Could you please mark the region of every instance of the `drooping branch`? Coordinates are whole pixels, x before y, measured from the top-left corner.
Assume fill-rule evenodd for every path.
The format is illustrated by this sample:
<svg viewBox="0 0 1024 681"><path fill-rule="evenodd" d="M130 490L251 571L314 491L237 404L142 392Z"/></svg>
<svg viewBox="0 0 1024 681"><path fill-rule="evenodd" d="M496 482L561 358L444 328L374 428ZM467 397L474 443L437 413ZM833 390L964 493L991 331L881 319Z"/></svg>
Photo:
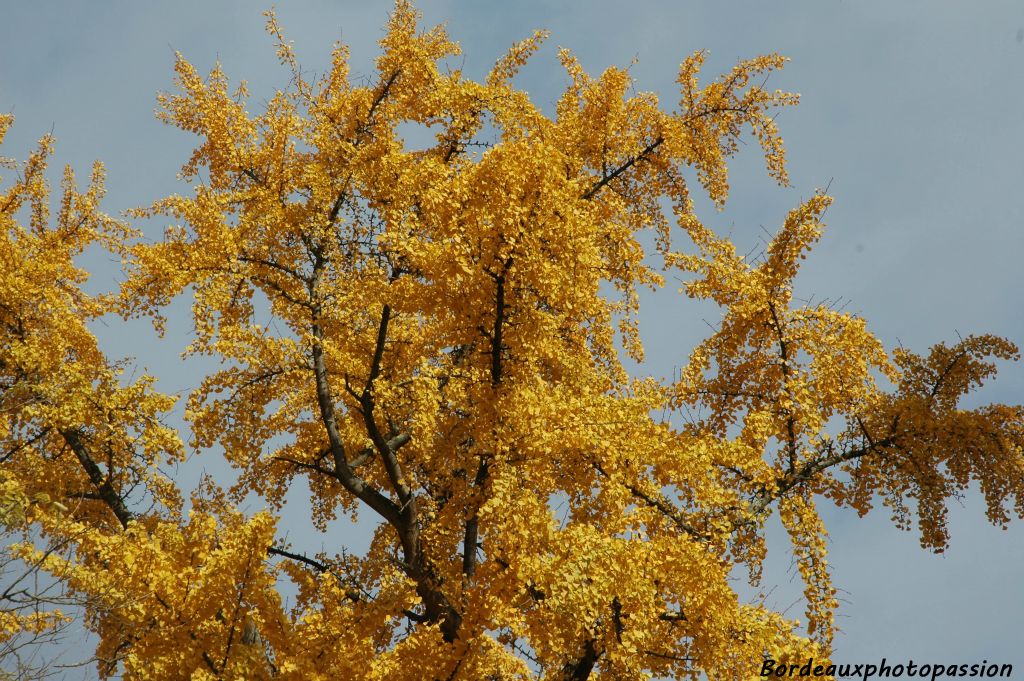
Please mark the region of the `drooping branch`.
<svg viewBox="0 0 1024 681"><path fill-rule="evenodd" d="M768 307L771 315L774 332L776 332L784 387L787 396L792 402L792 397L789 382L791 377L790 360L790 351L788 343L785 338L784 331L773 303L769 302ZM797 456L797 446L795 416L792 407L788 407L786 415L787 441L787 448L789 469L791 473L795 471Z"/></svg>
<svg viewBox="0 0 1024 681"><path fill-rule="evenodd" d="M595 460L592 464L594 468L601 476L610 481L619 482L635 497L643 502L648 506L657 510L671 521L680 529L695 539L705 542L711 538L705 533L699 531L684 519L678 509L671 504L662 494L658 493L653 495L645 492L637 486L625 481L614 481L612 476Z"/></svg>
<svg viewBox="0 0 1024 681"><path fill-rule="evenodd" d="M341 578L335 573L330 565L302 554L296 553L273 546L267 548L267 554L289 559L306 565L314 570L318 573L329 573L342 583ZM362 598L360 593L355 589L346 587L345 592L346 598L354 602L359 602Z"/></svg>
<svg viewBox="0 0 1024 681"><path fill-rule="evenodd" d="M318 573L332 575L344 588L345 597L353 603L360 603L368 601L369 594L361 593L360 588L354 588L346 584L340 575L327 563L307 556L270 545L267 550L268 555L277 556L301 563L309 567ZM406 609L401 612L411 621L418 622L427 621L424 615Z"/></svg>

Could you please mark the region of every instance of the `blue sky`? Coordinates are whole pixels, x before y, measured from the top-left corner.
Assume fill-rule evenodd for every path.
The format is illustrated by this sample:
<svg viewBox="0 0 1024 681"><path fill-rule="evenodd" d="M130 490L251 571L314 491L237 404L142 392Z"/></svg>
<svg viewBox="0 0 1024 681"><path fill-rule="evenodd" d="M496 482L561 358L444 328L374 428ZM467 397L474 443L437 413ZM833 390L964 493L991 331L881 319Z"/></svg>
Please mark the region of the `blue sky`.
<svg viewBox="0 0 1024 681"><path fill-rule="evenodd" d="M694 49L710 50L705 75L716 75L740 59L775 50L793 59L769 84L802 93L803 102L777 119L788 148L792 187L780 188L767 177L755 144L734 160L730 204L718 215L703 203L704 220L737 240L741 253L756 247L798 201L827 184L836 201L826 217L830 228L798 279L796 295L835 299L861 315L889 347L900 343L916 351L971 333L994 332L1024 344L1020 296L1024 247L1024 4L1014 1L959 2L818 0L621 2L533 0L518 2L421 1L426 24L444 22L463 46L465 72L479 76L513 42L545 27L552 36L518 81L544 107L554 102L565 79L553 56L559 45L572 49L591 72L630 63L639 90L653 90L674 102L673 80L679 62ZM219 59L232 80L247 79L253 92L252 109L289 79L263 29L262 4L234 0L153 3L56 1L6 3L0 29L0 109L18 117L2 155L23 158L41 134L55 132L58 164L71 163L83 177L94 158L108 165L108 211L115 213L182 189L175 176L195 140L154 120L155 93L170 88L175 50L206 71ZM942 557L920 550L915 534L896 531L883 509L861 520L851 513L827 511L836 584L842 589L836 659L851 662L907 659L945 663L1012 662L1024 671L1019 618L1024 609L1024 522L1003 531L987 525L981 500L973 493L950 503L951 547ZM390 3L306 0L277 3L278 16L305 69L323 72L332 43L339 38L351 46L354 74L368 76ZM718 313L680 300L672 291L645 298L641 324L650 362L639 370L664 376L681 363ZM173 319L166 342L156 343L147 324L112 321L97 331L111 356L132 355L159 376L163 390L177 392L198 385L201 363L182 363L177 356L187 339L186 318ZM775 588L768 600L784 610L799 597L799 578L790 566L785 537L775 530L763 588ZM1009 363L978 401L1024 401L1024 366ZM117 281L117 264L101 257L90 261L100 287ZM354 549L365 544L361 529L344 536ZM318 551L324 538L308 536L309 550ZM305 538L297 528L290 537L300 549ZM196 471L183 471L187 486ZM802 615L799 602L788 613Z"/></svg>

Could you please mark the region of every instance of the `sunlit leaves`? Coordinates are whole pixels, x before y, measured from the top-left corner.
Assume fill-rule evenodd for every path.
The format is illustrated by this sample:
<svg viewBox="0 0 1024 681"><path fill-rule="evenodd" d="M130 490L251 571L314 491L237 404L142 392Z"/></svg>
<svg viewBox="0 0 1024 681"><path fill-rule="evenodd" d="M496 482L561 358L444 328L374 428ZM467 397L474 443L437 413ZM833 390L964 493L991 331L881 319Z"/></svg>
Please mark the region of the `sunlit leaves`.
<svg viewBox="0 0 1024 681"><path fill-rule="evenodd" d="M399 0L387 25L373 77L353 78L346 46L336 45L323 75L303 70L272 12L266 25L292 81L251 113L248 93L217 65L206 78L180 54L174 65L177 93L160 95L160 119L200 137L180 176L191 186L132 215L170 221L161 240L146 242L100 211L102 168L82 193L67 170L57 218L50 217L45 171L53 140L45 137L12 183L0 197L0 408L0 517L9 528L31 527L74 548L58 557L27 541L17 549L25 560L36 559L84 599L86 623L97 636L100 674L130 678L457 678L750 678L765 655L781 662L828 658L836 606L818 497L865 512L880 495L902 527L916 511L924 546L945 547L945 500L977 481L996 524L1024 511L1024 411L1004 404L965 410L960 401L1018 352L1007 340L978 335L920 356L900 348L888 354L862 318L794 296L799 263L822 236L830 198L819 192L792 210L760 256L749 260L695 215L686 176L720 206L729 194L727 162L746 134L759 140L771 178L786 183L784 151L773 116L797 95L766 89L768 75L785 64L779 55L756 57L702 86L700 51L680 65L678 103L668 110L655 93L639 91L628 69L613 67L591 77L567 49L557 53L568 83L550 111L516 87L515 76L547 37L542 31L513 46L480 83L453 66L459 48L440 27L423 31L412 5ZM234 484L205 481L188 503L161 467L183 456L178 436L160 420L174 402L102 355L86 323L110 312L153 316L185 291L192 296L194 338L187 350L222 362L187 398L188 442L202 457L222 455L239 473ZM723 320L669 382L628 377L621 354L642 359L639 290L681 275L685 294L720 305ZM765 554L764 523L777 506L805 588L807 622L790 621L760 603L741 603L728 579L742 565L755 583ZM124 258L128 277L117 296L86 296L73 258L96 244ZM276 534L298 483L309 502L311 527L326 533L319 554L285 544ZM357 515L379 522L365 555L350 555L334 521ZM0 620L6 631L42 626L16 614Z"/></svg>

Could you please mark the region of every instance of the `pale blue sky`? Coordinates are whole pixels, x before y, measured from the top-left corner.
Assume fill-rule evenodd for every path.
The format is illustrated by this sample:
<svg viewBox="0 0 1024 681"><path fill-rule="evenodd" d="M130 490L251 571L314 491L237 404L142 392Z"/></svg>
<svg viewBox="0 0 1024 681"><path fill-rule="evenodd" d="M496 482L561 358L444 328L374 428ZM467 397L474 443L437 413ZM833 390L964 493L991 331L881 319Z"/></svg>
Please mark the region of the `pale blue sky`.
<svg viewBox="0 0 1024 681"><path fill-rule="evenodd" d="M803 103L778 118L789 152L792 187L778 188L767 177L754 144L733 163L732 196L724 213L702 212L708 223L733 235L743 253L757 244L799 200L828 183L836 202L827 215L829 230L798 279L798 294L846 301L890 347L900 341L914 351L973 332L994 332L1024 344L1020 259L1024 251L1024 4L1012 0L976 2L777 0L619 2L534 0L519 2L421 1L427 24L444 21L463 46L466 72L479 76L511 43L545 27L553 35L519 80L539 103L551 104L566 80L553 57L556 46L571 47L591 72L632 61L638 89L655 91L674 102L673 77L685 54L708 48L707 76L727 69L738 59L776 50L793 60L770 84L802 93ZM92 159L101 158L109 168L107 210L116 212L182 189L174 176L195 141L153 118L156 91L170 88L175 49L205 71L219 58L232 80L247 79L253 92L253 108L288 78L263 30L262 3L235 1L154 2L5 2L0 30L0 109L18 116L2 155L23 158L38 137L52 129L58 139L56 159L85 174ZM843 591L835 658L847 662L919 660L938 663L1013 662L1024 673L1019 617L1024 610L1024 522L1004 532L987 525L981 501L973 494L951 507L952 546L942 557L920 550L915 535L894 530L883 509L862 520L849 512L829 512L835 582ZM332 43L339 38L351 45L355 74L368 75L390 2L278 1L278 15L305 68L322 72ZM670 374L718 314L669 295L647 296L642 318L651 374ZM132 355L162 378L163 390L178 391L197 385L199 364L181 365L176 357L187 336L182 317L173 320L166 343L157 344L146 324L109 322L100 339L112 355ZM769 601L784 609L799 596L799 579L790 568L785 537L776 531L764 587L778 586ZM1024 401L1024 367L1012 363L982 398L1008 402ZM326 539L302 533L302 518L296 518L290 535L297 548L318 551ZM97 283L108 285L117 278L116 264L98 259ZM359 530L344 537L356 549L366 542ZM799 602L788 613L803 615Z"/></svg>

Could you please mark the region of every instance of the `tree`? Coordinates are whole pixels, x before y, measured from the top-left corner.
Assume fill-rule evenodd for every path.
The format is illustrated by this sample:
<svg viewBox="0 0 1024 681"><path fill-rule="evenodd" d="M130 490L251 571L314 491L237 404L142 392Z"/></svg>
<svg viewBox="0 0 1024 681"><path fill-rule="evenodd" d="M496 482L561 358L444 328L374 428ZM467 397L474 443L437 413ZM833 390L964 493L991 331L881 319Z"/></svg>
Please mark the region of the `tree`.
<svg viewBox="0 0 1024 681"><path fill-rule="evenodd" d="M43 170L50 152L47 138L1 199L4 274L0 281L2 483L31 510L17 556L55 576L82 604L84 621L96 635L99 674L129 678L623 679L661 677L753 678L766 657L782 662L828 661L836 604L816 502L821 496L865 514L880 497L902 527L916 514L922 545L939 551L947 544L944 499L977 481L996 524L1024 514L1024 409L1002 405L966 410L959 401L1018 351L1010 342L976 335L919 356L901 348L888 353L856 315L794 302L791 286L800 261L820 236L829 198L820 192L792 211L759 258L750 262L695 216L688 175L720 206L728 196L727 162L748 129L762 147L770 176L786 183L783 146L772 115L797 98L756 84L785 60L775 54L746 61L710 84L699 86L700 52L680 65L680 103L669 111L616 67L593 79L566 50L558 54L569 84L549 116L512 82L544 37L540 33L514 46L480 83L444 65L458 49L440 28L420 32L414 8L399 0L389 22L373 83L353 84L342 45L321 79L305 77L271 14L268 25L293 82L254 117L219 67L204 79L179 55L176 94L160 96L162 119L202 139L182 173L194 188L134 214L177 221L156 244L101 212L102 167L82 194L67 170L59 212L51 222ZM103 355L87 324L107 313L151 316L160 329L162 308L184 292L192 293L195 339L188 350L224 362L187 400L192 444L201 451L221 449L240 474L228 487L207 479L187 503L166 468L187 450L166 419L174 401ZM672 382L629 377L622 356L643 357L636 323L641 287L660 287L671 274L688 276L685 294L721 305L723 320ZM765 551L764 522L778 508L805 585L806 619L803 627L760 604L742 603L727 580L739 565L756 581ZM293 484L308 484L315 528L360 512L380 522L371 547L362 558L281 543L275 526ZM122 257L128 274L118 294L87 295L74 256L97 244ZM433 143L415 150L402 139L414 127L433 133ZM268 509L248 516L239 507L254 494ZM35 626L15 613L9 633ZM46 541L74 547L67 553L46 553Z"/></svg>

